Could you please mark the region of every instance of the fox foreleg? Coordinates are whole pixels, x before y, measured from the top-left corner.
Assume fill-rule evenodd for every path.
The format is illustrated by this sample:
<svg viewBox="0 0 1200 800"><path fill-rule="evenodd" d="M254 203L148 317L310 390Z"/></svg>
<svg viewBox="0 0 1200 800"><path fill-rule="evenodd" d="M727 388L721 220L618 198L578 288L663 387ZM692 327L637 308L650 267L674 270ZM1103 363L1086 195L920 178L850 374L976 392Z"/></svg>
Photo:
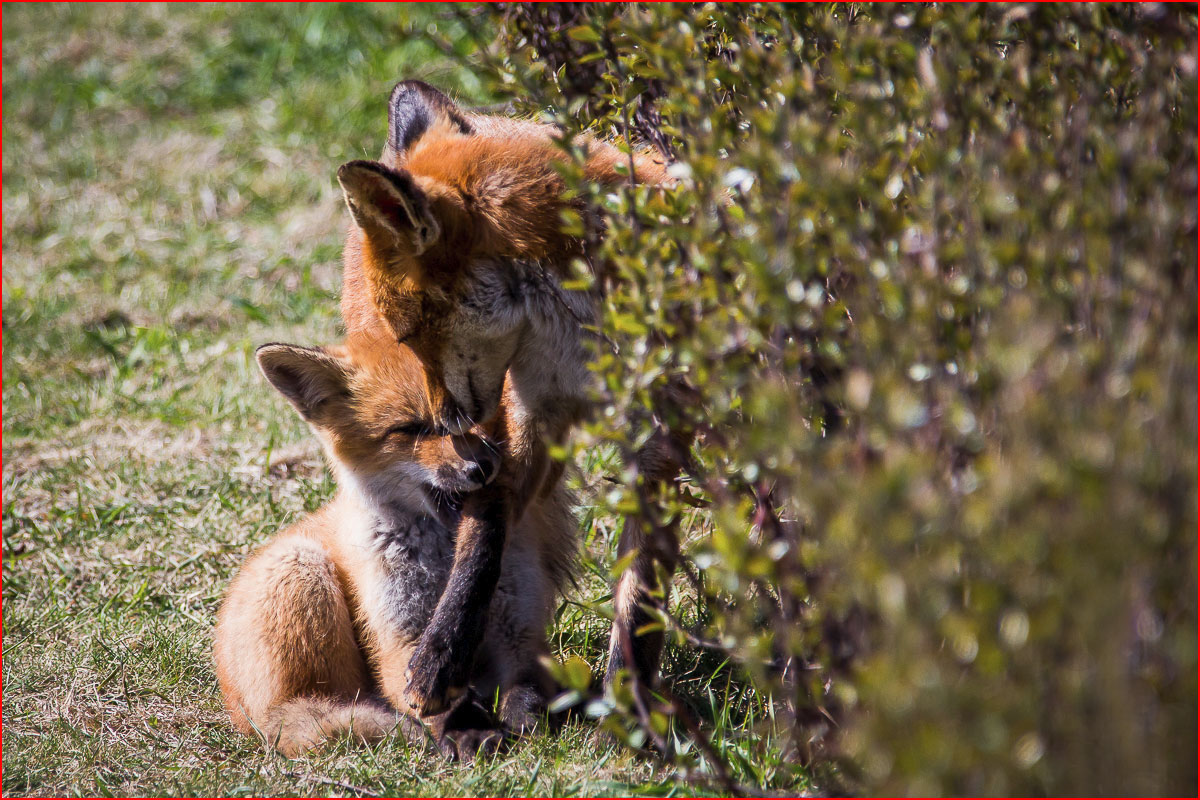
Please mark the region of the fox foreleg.
<svg viewBox="0 0 1200 800"><path fill-rule="evenodd" d="M504 490L492 484L472 493L466 498L457 534L454 561L445 589L408 665L405 701L422 716L431 716L445 711L466 689L476 651L482 639L491 600L499 578L506 534L507 504Z"/></svg>

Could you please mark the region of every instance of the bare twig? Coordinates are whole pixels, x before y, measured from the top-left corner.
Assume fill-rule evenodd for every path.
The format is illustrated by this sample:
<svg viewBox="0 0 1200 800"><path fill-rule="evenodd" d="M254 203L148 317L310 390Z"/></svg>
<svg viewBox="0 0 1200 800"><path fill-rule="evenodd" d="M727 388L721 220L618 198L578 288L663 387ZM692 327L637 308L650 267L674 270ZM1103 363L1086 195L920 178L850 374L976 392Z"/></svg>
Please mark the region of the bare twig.
<svg viewBox="0 0 1200 800"><path fill-rule="evenodd" d="M346 782L324 776L315 774L303 774L291 772L280 772L281 775L288 778L304 782L310 781L343 789L343 790L354 793L360 796L380 797L381 795L368 789Z"/></svg>

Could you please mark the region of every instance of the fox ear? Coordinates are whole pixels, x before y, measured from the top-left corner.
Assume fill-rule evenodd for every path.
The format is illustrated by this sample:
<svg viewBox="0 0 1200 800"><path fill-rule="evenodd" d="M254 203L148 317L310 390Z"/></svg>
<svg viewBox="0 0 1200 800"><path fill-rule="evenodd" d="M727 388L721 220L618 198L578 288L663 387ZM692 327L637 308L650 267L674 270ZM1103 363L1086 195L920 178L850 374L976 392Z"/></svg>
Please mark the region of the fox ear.
<svg viewBox="0 0 1200 800"><path fill-rule="evenodd" d="M388 111L388 149L393 156L402 156L431 127L440 121L452 126L464 134L470 134L472 129L464 114L449 97L426 83L415 80L404 80L394 87L389 98Z"/></svg>
<svg viewBox="0 0 1200 800"><path fill-rule="evenodd" d="M420 255L436 241L441 232L440 225L431 210L428 198L407 172L387 167L377 162L358 160L341 165L337 174L349 210L355 222L369 237L388 236L401 242L411 241L416 255Z"/></svg>
<svg viewBox="0 0 1200 800"><path fill-rule="evenodd" d="M298 411L306 421L315 422L330 401L345 400L350 396L349 383L352 369L345 360L321 348L310 348L287 344L271 343L259 347L256 352L256 359L265 377Z"/></svg>

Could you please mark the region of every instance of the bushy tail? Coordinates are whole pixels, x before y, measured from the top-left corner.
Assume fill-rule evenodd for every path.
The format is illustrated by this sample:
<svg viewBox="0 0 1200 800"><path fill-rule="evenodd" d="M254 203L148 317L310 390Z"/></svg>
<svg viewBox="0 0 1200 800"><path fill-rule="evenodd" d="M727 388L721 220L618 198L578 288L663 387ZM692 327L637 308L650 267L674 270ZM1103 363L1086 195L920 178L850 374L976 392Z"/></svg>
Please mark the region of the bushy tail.
<svg viewBox="0 0 1200 800"><path fill-rule="evenodd" d="M257 731L270 744L285 756L294 757L302 754L333 738L348 734L363 742L374 742L386 736L401 724L401 716L381 702L363 699L355 701L325 697L300 697L271 709Z"/></svg>

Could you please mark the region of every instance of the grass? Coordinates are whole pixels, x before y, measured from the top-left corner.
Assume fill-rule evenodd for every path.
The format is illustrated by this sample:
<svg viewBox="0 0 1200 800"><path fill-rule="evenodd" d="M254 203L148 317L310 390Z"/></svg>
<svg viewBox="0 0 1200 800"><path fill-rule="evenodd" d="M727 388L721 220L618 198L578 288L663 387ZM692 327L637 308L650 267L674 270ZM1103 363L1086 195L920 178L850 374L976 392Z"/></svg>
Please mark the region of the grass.
<svg viewBox="0 0 1200 800"><path fill-rule="evenodd" d="M371 749L338 744L307 758L289 762L230 730L211 666L211 629L224 587L248 551L294 518L330 498L334 488L311 435L259 376L251 354L263 342L327 343L337 340L341 240L346 222L333 172L346 159L376 156L383 139L385 94L398 77L426 78L469 102L487 102L473 73L446 58L423 31L435 24L465 55L471 47L434 7L230 6L10 6L4 12L3 539L3 792L10 795L477 794L678 794L696 791L666 767L611 743L585 722L524 743L504 756L463 768L385 742ZM685 648L673 648L664 665L674 689L694 704L740 780L798 791L807 785L757 726L768 706L735 681L732 669ZM601 670L608 628L603 609L618 521L592 512L585 503L580 516L585 541L584 580L561 609L553 634L559 656L579 655ZM595 456L578 470L583 497L610 465Z"/></svg>

